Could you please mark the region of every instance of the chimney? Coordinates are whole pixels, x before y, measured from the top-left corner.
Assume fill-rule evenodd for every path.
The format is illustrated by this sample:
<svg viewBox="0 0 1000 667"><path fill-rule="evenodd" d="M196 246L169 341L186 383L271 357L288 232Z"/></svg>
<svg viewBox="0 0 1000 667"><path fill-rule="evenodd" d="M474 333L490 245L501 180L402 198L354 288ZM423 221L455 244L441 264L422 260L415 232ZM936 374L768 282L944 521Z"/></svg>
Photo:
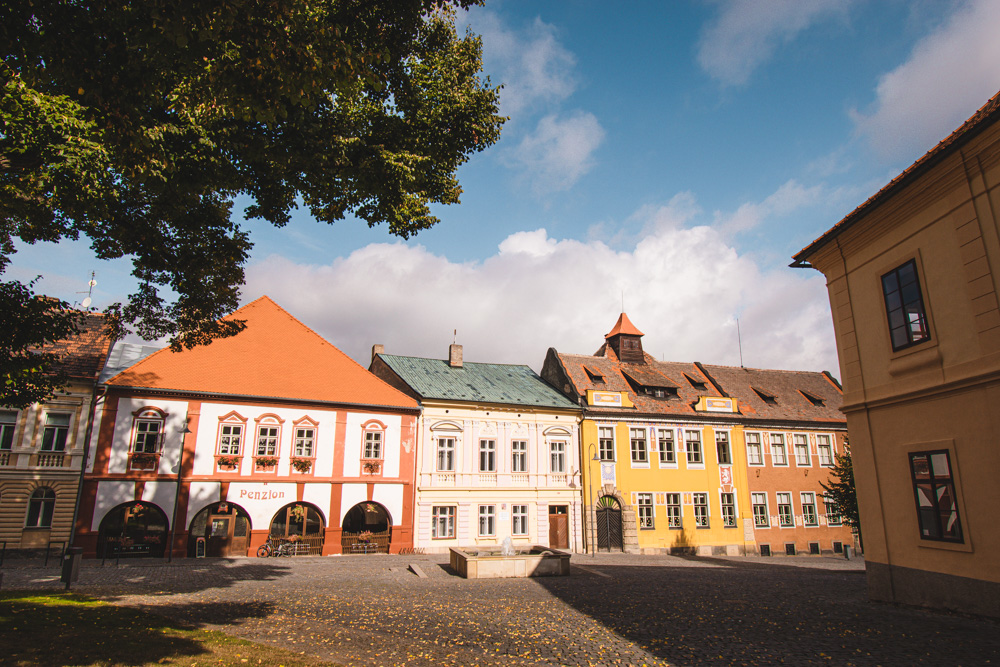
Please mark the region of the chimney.
<svg viewBox="0 0 1000 667"><path fill-rule="evenodd" d="M462 345L456 344L451 344L449 347L449 357L448 362L450 367L457 368L461 368L463 364L463 350Z"/></svg>
<svg viewBox="0 0 1000 667"><path fill-rule="evenodd" d="M371 362L374 362L376 355L384 353L384 344L375 344L372 346L371 357Z"/></svg>

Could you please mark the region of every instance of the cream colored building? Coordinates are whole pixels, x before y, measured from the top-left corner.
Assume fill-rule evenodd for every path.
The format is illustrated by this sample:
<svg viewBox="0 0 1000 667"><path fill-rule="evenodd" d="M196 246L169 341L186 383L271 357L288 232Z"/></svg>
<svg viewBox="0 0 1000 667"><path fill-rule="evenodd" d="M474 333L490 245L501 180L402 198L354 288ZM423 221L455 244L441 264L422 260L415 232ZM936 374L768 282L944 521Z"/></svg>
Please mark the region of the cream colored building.
<svg viewBox="0 0 1000 667"><path fill-rule="evenodd" d="M385 381L420 400L422 411L418 427L416 500L414 546L429 553L446 551L451 547L496 548L509 536L515 548L539 545L582 552L583 545L579 451L579 425L581 409L547 385L528 366L463 362L461 345L451 345L448 360L386 355L381 346L374 346L370 370Z"/></svg>
<svg viewBox="0 0 1000 667"><path fill-rule="evenodd" d="M997 443L1000 409L1000 229L1000 93L957 130L797 256L793 266L811 266L826 274L835 327L860 510L870 595L873 599L1000 616L1000 529L996 518L1000 500L1000 447Z"/></svg>

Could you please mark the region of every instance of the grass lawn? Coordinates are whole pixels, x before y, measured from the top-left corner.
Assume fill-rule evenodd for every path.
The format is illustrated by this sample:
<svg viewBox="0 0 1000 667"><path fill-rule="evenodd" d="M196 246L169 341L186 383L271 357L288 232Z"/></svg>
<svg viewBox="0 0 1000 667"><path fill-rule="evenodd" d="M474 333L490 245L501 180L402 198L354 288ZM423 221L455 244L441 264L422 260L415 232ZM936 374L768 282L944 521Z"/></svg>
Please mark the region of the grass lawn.
<svg viewBox="0 0 1000 667"><path fill-rule="evenodd" d="M174 665L187 667L230 666L250 667L255 665L297 667L331 665L300 654L231 637L219 632L187 628L165 618L135 609L111 605L98 600L70 593L48 593L0 591L0 664L23 666L102 666Z"/></svg>

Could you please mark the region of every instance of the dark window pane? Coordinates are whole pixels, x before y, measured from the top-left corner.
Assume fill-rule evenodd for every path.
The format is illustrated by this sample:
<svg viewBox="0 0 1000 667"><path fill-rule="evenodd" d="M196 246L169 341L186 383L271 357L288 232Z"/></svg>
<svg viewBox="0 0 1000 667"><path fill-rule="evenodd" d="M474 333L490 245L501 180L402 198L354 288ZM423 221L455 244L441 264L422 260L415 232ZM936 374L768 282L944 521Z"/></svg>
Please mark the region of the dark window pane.
<svg viewBox="0 0 1000 667"><path fill-rule="evenodd" d="M894 271L882 277L883 287L884 293L897 292L899 287L898 280Z"/></svg>

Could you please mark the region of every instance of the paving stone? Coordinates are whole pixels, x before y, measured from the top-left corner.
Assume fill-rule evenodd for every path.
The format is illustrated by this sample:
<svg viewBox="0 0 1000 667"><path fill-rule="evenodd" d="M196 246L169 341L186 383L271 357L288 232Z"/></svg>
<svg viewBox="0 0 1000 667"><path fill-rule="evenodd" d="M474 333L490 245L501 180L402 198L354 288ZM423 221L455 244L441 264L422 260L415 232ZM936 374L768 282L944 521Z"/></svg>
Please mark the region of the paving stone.
<svg viewBox="0 0 1000 667"><path fill-rule="evenodd" d="M867 602L862 560L820 557L689 557L601 554L573 556L572 576L530 579L464 580L449 569L446 556L385 556L305 557L289 559L206 559L163 562L135 560L116 567L86 560L74 590L259 641L283 646L347 665L469 666L474 665L649 665L973 665L1000 664L1000 627L993 621ZM3 588L62 589L57 567L5 566ZM414 563L427 577L419 578L409 570Z"/></svg>

